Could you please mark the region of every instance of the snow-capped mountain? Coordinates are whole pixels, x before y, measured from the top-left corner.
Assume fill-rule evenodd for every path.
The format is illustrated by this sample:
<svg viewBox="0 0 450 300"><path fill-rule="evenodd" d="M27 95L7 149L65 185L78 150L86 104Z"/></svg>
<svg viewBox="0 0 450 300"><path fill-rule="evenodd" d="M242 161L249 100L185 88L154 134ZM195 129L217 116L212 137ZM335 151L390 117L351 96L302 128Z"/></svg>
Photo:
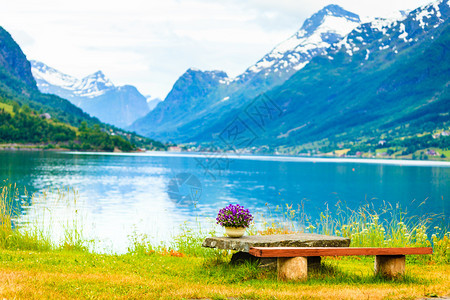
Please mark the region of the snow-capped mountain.
<svg viewBox="0 0 450 300"><path fill-rule="evenodd" d="M310 61L314 56L325 54L327 48L341 39L360 24L359 16L344 9L337 5L328 5L307 19L298 31L288 39L277 46L254 65L250 66L244 73L234 78L230 78L222 71L203 71L193 68L189 69L181 76L164 102L146 116L133 124L130 129L145 134L165 138L169 135L172 141L180 137L179 132L180 127L196 118L205 118L205 124L208 115L228 110L277 85L281 84ZM179 82L186 82L183 78L191 76L195 73L194 90L188 83L180 86ZM199 90L204 92L193 97ZM172 104L175 98L178 105ZM173 130L173 135L167 132ZM188 111L185 107L189 107Z"/></svg>
<svg viewBox="0 0 450 300"><path fill-rule="evenodd" d="M396 19L380 18L363 24L356 28L343 39L328 49L326 56L313 58L307 66L297 72L283 84L267 92L268 97L285 110L284 116L265 127L260 139L271 145L295 145L328 139L334 141L344 140L353 141L363 136L376 136L383 132L388 137L420 133L444 126L450 119L448 112L450 108L449 88L450 68L450 56L448 52L450 37L450 0L440 0L418 8Z"/></svg>
<svg viewBox="0 0 450 300"><path fill-rule="evenodd" d="M348 11L337 5L328 5L304 21L302 27L288 39L282 42L255 64L251 66L242 74L235 79L241 81L246 81L252 78L259 73L265 76L276 75L281 78L285 79L303 67L314 57L318 55L322 55L326 53L326 49L344 37L354 29L360 25L361 21L359 16L353 13Z"/></svg>
<svg viewBox="0 0 450 300"><path fill-rule="evenodd" d="M80 80L72 76L63 73L41 62L35 61L31 61L33 75L37 82L39 89L43 92L52 93L53 87L57 87L61 89L67 90L66 98L73 98L80 97L93 98L101 95L115 88L112 82L104 75L102 71L98 71L92 74L87 76Z"/></svg>
<svg viewBox="0 0 450 300"><path fill-rule="evenodd" d="M92 98L103 94L115 87L109 79L104 75L102 71L98 71L94 73L83 78L78 86L78 90L76 91L77 95L84 97Z"/></svg>
<svg viewBox="0 0 450 300"><path fill-rule="evenodd" d="M385 50L392 55L396 54L401 50L412 46L419 41L422 36L446 22L450 14L450 1L446 0L440 0L418 8L406 14L404 12L396 18L377 18L371 22L365 23L349 34L337 44L330 48L329 52L331 53L342 50L351 56L360 51L364 51L365 56L365 60L369 60L371 52Z"/></svg>
<svg viewBox="0 0 450 300"><path fill-rule="evenodd" d="M147 99L142 95L138 91L135 87L127 85L125 86L116 86L104 75L102 71L98 71L81 79L65 74L41 62L35 61L31 61L32 73L41 92L57 95L68 100L88 113L98 118L102 121L120 127L126 127L139 118L147 114L150 110L147 104Z"/></svg>
<svg viewBox="0 0 450 300"><path fill-rule="evenodd" d="M217 137L236 117L247 118L246 111L260 93L264 93L284 110L284 115L265 127L259 139L266 144L295 144L323 139L329 137L372 132L376 129L403 126L409 130L420 129L420 123L412 123L419 119L423 119L422 123L441 120L449 114L441 114L448 106L448 56L446 52L450 27L448 23L450 0L440 0L412 11L362 23L359 17L335 5L328 6L306 20L300 30L234 79L224 76L213 85L205 72L186 72L181 78L195 75L196 81L183 80L184 84L175 84L171 92L172 101L165 101L146 116L133 124L132 129L142 134L176 142L204 142L217 141Z"/></svg>

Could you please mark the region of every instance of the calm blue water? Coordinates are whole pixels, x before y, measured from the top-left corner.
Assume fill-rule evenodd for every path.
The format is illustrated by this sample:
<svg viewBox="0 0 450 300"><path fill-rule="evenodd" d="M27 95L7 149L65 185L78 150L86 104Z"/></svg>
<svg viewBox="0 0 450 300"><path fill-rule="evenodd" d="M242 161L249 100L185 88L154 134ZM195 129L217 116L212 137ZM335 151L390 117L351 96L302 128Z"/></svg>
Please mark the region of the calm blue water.
<svg viewBox="0 0 450 300"><path fill-rule="evenodd" d="M0 178L26 187L31 192L39 192L50 187L74 187L78 192L77 198L78 212L82 214L84 227L94 236L111 248L120 251L127 248L128 236L134 231L147 234L155 240L169 240L172 233L176 232L180 224L197 221L208 224L216 215L219 209L231 203L238 203L247 207L253 212L268 214L267 206L273 211L277 205L293 204L294 209L299 203L304 202L304 212L313 220L328 206L333 209L338 200L354 210L367 203L379 208L385 201L394 205L398 204L411 215L440 217L439 222L448 224L447 216L450 209L450 163L440 164L417 162L371 161L367 164L357 160L263 157L242 157L169 154L163 153L117 155L107 154L40 152L0 152ZM45 199L36 204L36 209L52 209L59 218L66 218L69 210L60 204ZM24 212L31 220L37 213L29 209Z"/></svg>

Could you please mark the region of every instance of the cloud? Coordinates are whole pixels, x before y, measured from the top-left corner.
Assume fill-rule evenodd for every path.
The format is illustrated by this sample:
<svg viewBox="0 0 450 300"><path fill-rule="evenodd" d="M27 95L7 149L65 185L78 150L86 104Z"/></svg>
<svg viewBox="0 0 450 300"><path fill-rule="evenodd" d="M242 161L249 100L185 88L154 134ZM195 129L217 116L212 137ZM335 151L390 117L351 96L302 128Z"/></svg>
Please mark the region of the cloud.
<svg viewBox="0 0 450 300"><path fill-rule="evenodd" d="M302 25L304 19L331 2L326 0L237 0L221 1L199 0L167 0L163 1L133 0L124 1L88 0L69 1L49 0L34 1L30 0L15 0L2 7L0 13L1 25L10 32L30 59L40 60L68 74L81 77L100 69L117 84L133 84L143 93L162 97L167 94L178 77L189 67L204 69L221 69L234 76L239 74L269 51L277 44L290 36ZM413 8L427 2L422 0L337 0L333 2L351 11L365 15L382 15L394 10Z"/></svg>

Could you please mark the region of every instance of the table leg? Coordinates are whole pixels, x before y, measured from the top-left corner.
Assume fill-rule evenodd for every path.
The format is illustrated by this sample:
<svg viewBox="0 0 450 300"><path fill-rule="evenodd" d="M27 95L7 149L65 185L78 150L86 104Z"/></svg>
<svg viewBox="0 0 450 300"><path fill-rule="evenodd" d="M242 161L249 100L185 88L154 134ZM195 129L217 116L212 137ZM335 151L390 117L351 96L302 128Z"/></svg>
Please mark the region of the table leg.
<svg viewBox="0 0 450 300"><path fill-rule="evenodd" d="M375 273L389 278L393 278L403 276L405 272L405 255L376 255L375 258L375 266L374 264Z"/></svg>
<svg viewBox="0 0 450 300"><path fill-rule="evenodd" d="M307 279L308 267L308 262L307 257L294 257L290 258L280 257L277 260L278 280L297 280L302 281Z"/></svg>

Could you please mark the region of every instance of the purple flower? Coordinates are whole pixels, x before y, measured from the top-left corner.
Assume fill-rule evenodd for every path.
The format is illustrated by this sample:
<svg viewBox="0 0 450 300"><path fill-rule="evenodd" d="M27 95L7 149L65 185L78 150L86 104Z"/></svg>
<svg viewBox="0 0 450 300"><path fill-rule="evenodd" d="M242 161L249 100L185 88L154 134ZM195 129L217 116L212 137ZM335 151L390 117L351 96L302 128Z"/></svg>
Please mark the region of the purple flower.
<svg viewBox="0 0 450 300"><path fill-rule="evenodd" d="M227 227L248 227L253 219L253 217L250 213L248 209L244 209L244 207L237 204L235 205L231 204L226 207L221 209L220 208L217 218L216 217L217 224Z"/></svg>

